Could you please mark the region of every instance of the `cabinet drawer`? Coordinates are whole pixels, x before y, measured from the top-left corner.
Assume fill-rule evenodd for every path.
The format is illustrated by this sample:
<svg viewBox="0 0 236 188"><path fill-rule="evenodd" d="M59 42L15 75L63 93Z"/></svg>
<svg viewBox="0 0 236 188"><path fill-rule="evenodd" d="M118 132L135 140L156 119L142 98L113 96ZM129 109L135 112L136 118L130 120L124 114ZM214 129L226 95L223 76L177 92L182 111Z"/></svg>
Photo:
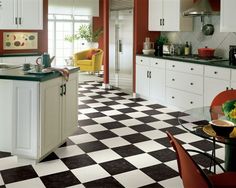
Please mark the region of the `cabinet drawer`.
<svg viewBox="0 0 236 188"><path fill-rule="evenodd" d="M170 70L182 72L184 72L192 74L203 75L203 65L198 65L191 63L186 63L178 61L167 61L166 63L166 67L169 71Z"/></svg>
<svg viewBox="0 0 236 188"><path fill-rule="evenodd" d="M167 87L166 92L166 98L167 104L178 107L178 108L185 109L189 109L203 106L203 96L189 93L182 91L170 88Z"/></svg>
<svg viewBox="0 0 236 188"><path fill-rule="evenodd" d="M165 69L165 60L156 58L150 58L150 65L153 67Z"/></svg>
<svg viewBox="0 0 236 188"><path fill-rule="evenodd" d="M149 61L151 59L147 57L137 56L136 56L136 64L140 65L144 65L149 66L150 65Z"/></svg>
<svg viewBox="0 0 236 188"><path fill-rule="evenodd" d="M170 87L186 91L198 94L203 95L203 77L201 76L196 75L192 75L184 73L171 71L167 71L166 80L166 84L169 88Z"/></svg>
<svg viewBox="0 0 236 188"><path fill-rule="evenodd" d="M232 82L236 82L236 69L231 69L231 73L232 77L231 75L231 80Z"/></svg>
<svg viewBox="0 0 236 188"><path fill-rule="evenodd" d="M220 79L226 80L230 80L230 69L217 67L211 66L205 66L205 76L208 77Z"/></svg>

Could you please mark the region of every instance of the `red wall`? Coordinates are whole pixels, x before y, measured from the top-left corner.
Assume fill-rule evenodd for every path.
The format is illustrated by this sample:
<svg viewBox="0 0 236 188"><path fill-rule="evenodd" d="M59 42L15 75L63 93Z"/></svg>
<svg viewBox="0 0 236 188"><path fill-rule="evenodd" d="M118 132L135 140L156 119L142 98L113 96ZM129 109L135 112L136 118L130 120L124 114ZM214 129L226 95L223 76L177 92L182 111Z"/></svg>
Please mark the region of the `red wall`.
<svg viewBox="0 0 236 188"><path fill-rule="evenodd" d="M42 52L47 52L48 48L48 0L43 0L43 30L0 30L0 54L5 53L19 53L32 52L39 52L44 53ZM26 31L31 32L38 32L38 49L34 50L3 50L3 32L28 32Z"/></svg>

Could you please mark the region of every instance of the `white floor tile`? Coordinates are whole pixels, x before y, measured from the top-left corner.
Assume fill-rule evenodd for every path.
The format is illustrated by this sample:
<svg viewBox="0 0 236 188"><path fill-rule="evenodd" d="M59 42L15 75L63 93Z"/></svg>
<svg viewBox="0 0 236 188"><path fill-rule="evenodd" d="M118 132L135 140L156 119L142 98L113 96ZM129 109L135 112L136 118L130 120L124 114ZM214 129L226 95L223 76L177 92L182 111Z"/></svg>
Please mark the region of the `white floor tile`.
<svg viewBox="0 0 236 188"><path fill-rule="evenodd" d="M114 105L108 106L111 108L115 109L115 110L128 108L128 106L121 104L116 104L118 105Z"/></svg>
<svg viewBox="0 0 236 188"><path fill-rule="evenodd" d="M70 146L62 147L58 148L54 151L59 158L64 158L73 156L78 155L84 154L84 151L81 149L76 145L72 145Z"/></svg>
<svg viewBox="0 0 236 188"><path fill-rule="evenodd" d="M124 114L119 111L115 110L110 110L108 111L104 111L100 113L102 113L106 115L106 116L110 116L115 115Z"/></svg>
<svg viewBox="0 0 236 188"><path fill-rule="evenodd" d="M97 132L107 130L106 128L101 125L98 124L94 125L84 126L83 129L89 133Z"/></svg>
<svg viewBox="0 0 236 188"><path fill-rule="evenodd" d="M120 121L119 122L127 126L131 126L144 124L140 121L135 119L129 119Z"/></svg>
<svg viewBox="0 0 236 188"><path fill-rule="evenodd" d="M155 122L147 123L147 125L149 125L156 129L159 129L166 128L174 126L170 124L162 121L159 121Z"/></svg>
<svg viewBox="0 0 236 188"><path fill-rule="evenodd" d="M142 134L151 139L155 139L162 138L166 137L166 134L163 132L159 130L152 130L150 131L142 132Z"/></svg>
<svg viewBox="0 0 236 188"><path fill-rule="evenodd" d="M113 100L106 98L97 98L99 99L94 99L97 101L101 103L106 102L111 102Z"/></svg>
<svg viewBox="0 0 236 188"><path fill-rule="evenodd" d="M170 178L170 179L158 182L158 183L164 187L169 188L184 188L182 181L182 179L178 176L179 177Z"/></svg>
<svg viewBox="0 0 236 188"><path fill-rule="evenodd" d="M56 173L65 171L69 170L67 166L59 159L57 160L53 160L40 163L39 163L35 165L33 165L33 167L38 175L41 176L43 176Z"/></svg>
<svg viewBox="0 0 236 188"><path fill-rule="evenodd" d="M134 109L138 111L142 111L153 110L152 108L145 106L139 106L135 107L131 107Z"/></svg>
<svg viewBox="0 0 236 188"><path fill-rule="evenodd" d="M98 111L92 108L86 108L84 109L79 109L79 110L82 114L86 114L91 113L98 112Z"/></svg>
<svg viewBox="0 0 236 188"><path fill-rule="evenodd" d="M80 135L70 136L69 139L71 140L76 144L84 143L93 141L98 140L96 138L89 134L84 134Z"/></svg>
<svg viewBox="0 0 236 188"><path fill-rule="evenodd" d="M135 170L133 171L132 171L116 175L114 177L117 181L121 183L124 187L131 188L135 188L147 185L148 185L156 182L148 176L146 174L139 170Z"/></svg>
<svg viewBox="0 0 236 188"><path fill-rule="evenodd" d="M6 187L9 188L27 188L25 187L32 188L45 188L45 187L41 180L39 179L41 178L36 178L27 180L23 181L20 181L15 183L7 184Z"/></svg>
<svg viewBox="0 0 236 188"><path fill-rule="evenodd" d="M93 165L76 169L72 170L71 170L74 175L78 178L81 183L83 183L95 180L104 178L110 176L110 174L100 166L97 164L95 165Z"/></svg>
<svg viewBox="0 0 236 188"><path fill-rule="evenodd" d="M78 114L78 120L80 120L91 119L89 117L83 114Z"/></svg>
<svg viewBox="0 0 236 188"><path fill-rule="evenodd" d="M112 118L107 116L108 117L104 117L94 118L93 120L100 124L105 123L112 122L116 121Z"/></svg>
<svg viewBox="0 0 236 188"><path fill-rule="evenodd" d="M92 108L102 107L107 106L101 103L91 103L89 104L85 104L88 106Z"/></svg>
<svg viewBox="0 0 236 188"><path fill-rule="evenodd" d="M133 145L135 145L135 146L146 152L149 152L159 150L167 148L162 145L152 140L149 141L140 142Z"/></svg>
<svg viewBox="0 0 236 188"><path fill-rule="evenodd" d="M102 96L109 98L116 97L118 97L118 95L114 94L103 94Z"/></svg>
<svg viewBox="0 0 236 188"><path fill-rule="evenodd" d="M66 187L69 188L85 188L85 186L81 184L77 185Z"/></svg>
<svg viewBox="0 0 236 188"><path fill-rule="evenodd" d="M135 156L126 157L125 159L135 166L135 167L140 168L144 168L150 166L156 165L161 163L160 161L150 155L146 153L142 153L144 154L135 155Z"/></svg>
<svg viewBox="0 0 236 188"><path fill-rule="evenodd" d="M129 116L131 116L129 117L136 118L147 117L148 115L144 113L140 112L133 112L125 114Z"/></svg>
<svg viewBox="0 0 236 188"><path fill-rule="evenodd" d="M177 160L173 160L171 161L165 162L165 165L169 166L171 168L177 172L179 172L178 165L177 164Z"/></svg>
<svg viewBox="0 0 236 188"><path fill-rule="evenodd" d="M123 136L137 133L138 132L128 127L121 127L123 128L112 129L111 131L118 135L119 136Z"/></svg>
<svg viewBox="0 0 236 188"><path fill-rule="evenodd" d="M107 147L111 148L123 146L131 144L130 143L124 139L120 137L113 137L115 138L110 138L101 140L101 142L107 146Z"/></svg>
<svg viewBox="0 0 236 188"><path fill-rule="evenodd" d="M4 183L4 182L2 178L1 173L0 174L0 186L5 184Z"/></svg>
<svg viewBox="0 0 236 188"><path fill-rule="evenodd" d="M173 107L171 108L161 108L157 110L164 113L176 112L178 110L173 108Z"/></svg>
<svg viewBox="0 0 236 188"><path fill-rule="evenodd" d="M184 143L189 143L198 141L202 140L202 138L191 133L184 133L176 135L175 134L175 138L176 138L180 140L186 142Z"/></svg>
<svg viewBox="0 0 236 188"><path fill-rule="evenodd" d="M101 163L117 159L121 158L122 157L110 149L104 149L106 150L102 150L94 152L88 153L88 154L92 159L98 163Z"/></svg>
<svg viewBox="0 0 236 188"><path fill-rule="evenodd" d="M160 120L164 120L173 119L174 117L170 115L166 114L158 114L156 115L152 115L152 117L153 117Z"/></svg>
<svg viewBox="0 0 236 188"><path fill-rule="evenodd" d="M118 100L115 102L121 103L119 104L124 104L133 103L133 101L124 99L125 100Z"/></svg>

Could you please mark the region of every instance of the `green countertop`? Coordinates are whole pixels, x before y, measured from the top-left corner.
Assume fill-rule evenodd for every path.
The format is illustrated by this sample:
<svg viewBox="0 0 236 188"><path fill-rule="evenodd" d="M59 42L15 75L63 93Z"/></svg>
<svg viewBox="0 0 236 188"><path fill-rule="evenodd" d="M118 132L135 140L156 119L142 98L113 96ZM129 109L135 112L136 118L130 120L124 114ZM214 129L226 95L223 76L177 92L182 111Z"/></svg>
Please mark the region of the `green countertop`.
<svg viewBox="0 0 236 188"><path fill-rule="evenodd" d="M22 67L18 68L8 69L1 70L0 68L0 79L17 80L33 81L37 81L41 82L45 81L61 76L61 75L58 71L54 71L49 73L41 74L30 74L22 70ZM70 73L77 72L79 69L80 68L69 66L65 68L68 68ZM59 67L57 68L61 68L63 67Z"/></svg>
<svg viewBox="0 0 236 188"><path fill-rule="evenodd" d="M228 60L224 60L222 61L220 60L216 62L212 62L207 60L203 60L199 61L194 59L189 60L187 57L186 59L180 56L161 56L163 57L151 55L137 54L137 56L149 57L161 59L173 60L174 61L184 62L198 64L213 66L220 67L236 69L236 66L232 65L230 65Z"/></svg>
<svg viewBox="0 0 236 188"><path fill-rule="evenodd" d="M14 53L0 54L0 57L14 57L29 56L40 56L43 54L38 52L37 52L34 52L30 53Z"/></svg>

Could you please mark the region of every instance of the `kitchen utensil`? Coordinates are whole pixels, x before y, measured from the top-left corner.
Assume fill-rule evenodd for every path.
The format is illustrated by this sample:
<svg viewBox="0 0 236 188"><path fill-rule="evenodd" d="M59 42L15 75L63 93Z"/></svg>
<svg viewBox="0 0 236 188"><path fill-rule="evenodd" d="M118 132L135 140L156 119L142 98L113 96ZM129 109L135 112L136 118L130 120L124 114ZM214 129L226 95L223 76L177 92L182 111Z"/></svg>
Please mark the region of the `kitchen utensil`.
<svg viewBox="0 0 236 188"><path fill-rule="evenodd" d="M199 48L198 51L198 56L202 58L210 58L214 57L214 55L215 49L211 48L208 48L207 46L204 48Z"/></svg>
<svg viewBox="0 0 236 188"><path fill-rule="evenodd" d="M216 135L229 137L229 135L233 130L235 126L234 127L234 123L230 122L231 121L216 119L218 120L213 120L209 122L213 129L216 133Z"/></svg>
<svg viewBox="0 0 236 188"><path fill-rule="evenodd" d="M202 30L203 34L208 36L209 35L213 35L214 31L214 26L211 24L205 24L204 26L203 24Z"/></svg>

